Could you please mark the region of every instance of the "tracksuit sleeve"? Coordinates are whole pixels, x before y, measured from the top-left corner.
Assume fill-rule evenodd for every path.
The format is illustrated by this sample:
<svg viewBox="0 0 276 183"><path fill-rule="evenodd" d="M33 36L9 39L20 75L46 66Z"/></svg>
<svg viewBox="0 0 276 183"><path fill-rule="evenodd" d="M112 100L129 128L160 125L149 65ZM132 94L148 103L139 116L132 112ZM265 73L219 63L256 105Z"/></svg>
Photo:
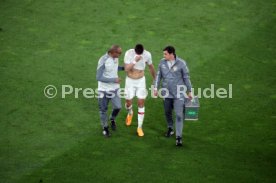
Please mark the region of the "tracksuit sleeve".
<svg viewBox="0 0 276 183"><path fill-rule="evenodd" d="M192 87L190 79L189 70L186 64L185 64L182 69L182 74L184 82L187 88L187 92L191 92Z"/></svg>
<svg viewBox="0 0 276 183"><path fill-rule="evenodd" d="M99 81L109 83L114 83L116 80L116 78L110 78L104 77L103 73L104 73L105 66L104 63L100 62L99 62L97 70L96 77L97 81Z"/></svg>

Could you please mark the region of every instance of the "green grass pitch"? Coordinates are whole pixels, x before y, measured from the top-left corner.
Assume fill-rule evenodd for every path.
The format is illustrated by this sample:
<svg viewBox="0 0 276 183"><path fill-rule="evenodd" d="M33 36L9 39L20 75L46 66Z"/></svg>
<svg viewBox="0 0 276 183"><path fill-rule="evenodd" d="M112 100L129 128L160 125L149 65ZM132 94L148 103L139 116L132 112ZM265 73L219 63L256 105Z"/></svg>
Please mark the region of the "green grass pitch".
<svg viewBox="0 0 276 183"><path fill-rule="evenodd" d="M53 183L90 182L212 182L275 182L276 160L275 126L276 120L275 106L276 36L276 2L272 0L173 0L169 1L157 0L146 1L116 0L79 0L51 0L47 1L37 0L0 0L0 183L28 183L49 182ZM53 99L46 98L43 93L44 87L50 84L55 85L60 92L62 84L67 84L79 88L97 88L95 73L99 57L114 43L121 45L124 52L138 43L143 43L146 49L151 51L156 68L162 56L162 49L167 45L175 45L178 56L187 60L191 73L191 80L195 88L206 88L213 84L217 87L227 88L229 84L233 84L233 99L200 99L199 121L194 122L186 121L184 129L184 147L175 148L174 138L165 138L166 123L163 110L162 99L147 98L144 126L145 137L141 138L136 137L136 114L132 126L128 128L124 125L126 110L122 110L117 119L118 129L108 140L102 136L96 99L87 99L82 96L76 99L71 95L62 100L60 93ZM152 81L147 69L146 74L148 87ZM125 79L125 73L120 73L121 78ZM123 62L123 54L119 62ZM137 106L134 110L137 115Z"/></svg>

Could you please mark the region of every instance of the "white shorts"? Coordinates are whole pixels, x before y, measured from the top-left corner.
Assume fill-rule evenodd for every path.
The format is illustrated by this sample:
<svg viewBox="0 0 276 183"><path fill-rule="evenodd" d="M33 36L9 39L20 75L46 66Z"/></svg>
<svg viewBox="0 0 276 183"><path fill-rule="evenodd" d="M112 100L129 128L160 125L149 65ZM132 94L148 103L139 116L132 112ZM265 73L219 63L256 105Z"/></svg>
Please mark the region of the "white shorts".
<svg viewBox="0 0 276 183"><path fill-rule="evenodd" d="M139 79L135 79L129 78L127 75L125 85L125 97L128 101L129 100L133 99L136 95L138 99L145 99L147 96L146 84L145 77L143 77Z"/></svg>

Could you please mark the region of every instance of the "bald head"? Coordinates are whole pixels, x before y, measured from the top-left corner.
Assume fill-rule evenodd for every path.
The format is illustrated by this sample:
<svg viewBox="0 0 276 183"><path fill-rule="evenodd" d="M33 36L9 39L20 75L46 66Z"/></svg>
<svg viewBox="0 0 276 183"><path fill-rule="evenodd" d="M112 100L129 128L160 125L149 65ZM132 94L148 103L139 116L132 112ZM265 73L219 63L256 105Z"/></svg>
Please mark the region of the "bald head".
<svg viewBox="0 0 276 183"><path fill-rule="evenodd" d="M113 45L108 49L108 53L116 52L120 47L119 45Z"/></svg>
<svg viewBox="0 0 276 183"><path fill-rule="evenodd" d="M118 58L120 55L122 51L121 47L118 45L112 45L108 50L108 54L112 57L114 58Z"/></svg>
<svg viewBox="0 0 276 183"><path fill-rule="evenodd" d="M122 51L121 47L118 45L112 45L108 50L108 54L112 57L114 58L118 58L120 55Z"/></svg>

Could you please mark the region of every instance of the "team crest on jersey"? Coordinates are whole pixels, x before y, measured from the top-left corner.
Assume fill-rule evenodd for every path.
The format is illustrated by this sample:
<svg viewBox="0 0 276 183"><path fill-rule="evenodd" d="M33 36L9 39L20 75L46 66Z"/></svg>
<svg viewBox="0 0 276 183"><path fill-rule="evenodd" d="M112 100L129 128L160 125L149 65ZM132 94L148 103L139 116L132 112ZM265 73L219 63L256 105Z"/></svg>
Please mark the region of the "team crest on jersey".
<svg viewBox="0 0 276 183"><path fill-rule="evenodd" d="M177 71L178 67L177 69L177 66L174 66L173 69L174 72Z"/></svg>
<svg viewBox="0 0 276 183"><path fill-rule="evenodd" d="M162 64L162 68L165 69L166 69L166 65L164 64Z"/></svg>

